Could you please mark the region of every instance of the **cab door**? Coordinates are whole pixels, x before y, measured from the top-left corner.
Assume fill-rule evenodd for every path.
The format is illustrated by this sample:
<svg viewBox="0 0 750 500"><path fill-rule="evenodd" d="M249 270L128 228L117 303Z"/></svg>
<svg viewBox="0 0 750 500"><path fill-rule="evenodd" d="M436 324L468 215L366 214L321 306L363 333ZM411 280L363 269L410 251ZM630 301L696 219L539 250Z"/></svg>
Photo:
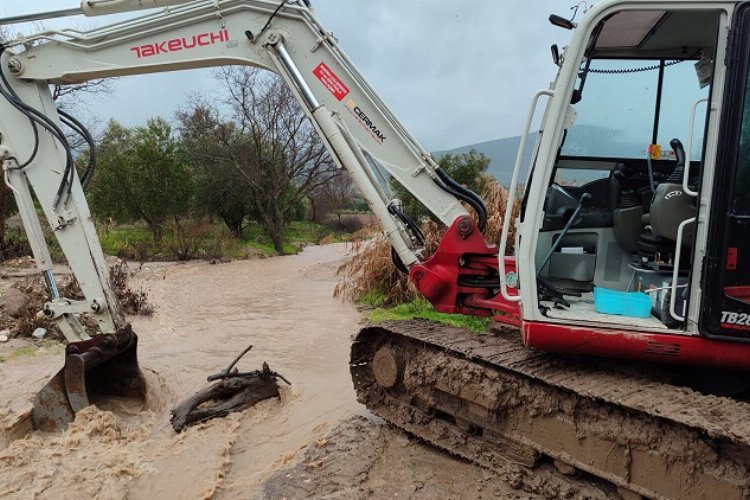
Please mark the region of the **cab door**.
<svg viewBox="0 0 750 500"><path fill-rule="evenodd" d="M722 115L719 136L716 169L709 219L708 241L701 280L703 303L699 324L701 333L708 337L739 341L750 341L750 74L750 3L739 4L735 12L726 59L727 77L723 96Z"/></svg>

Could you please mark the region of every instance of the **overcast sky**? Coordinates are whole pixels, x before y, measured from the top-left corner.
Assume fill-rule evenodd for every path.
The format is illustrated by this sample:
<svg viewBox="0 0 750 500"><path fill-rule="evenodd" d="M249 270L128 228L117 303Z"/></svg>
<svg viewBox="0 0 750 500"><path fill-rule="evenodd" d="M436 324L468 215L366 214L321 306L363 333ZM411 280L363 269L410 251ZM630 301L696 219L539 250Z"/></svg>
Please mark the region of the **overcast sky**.
<svg viewBox="0 0 750 500"><path fill-rule="evenodd" d="M403 122L428 150L445 149L520 134L532 93L546 87L556 74L549 50L551 43L565 45L570 33L550 25L547 19L552 12L568 17L573 0L539 0L526 2L494 0L311 0L318 16L328 30L333 32L348 55ZM127 125L139 125L157 114L173 121L175 112L195 93L208 94L217 84L207 69L184 72L123 78L116 81L111 95L90 100L87 108L103 122L113 118ZM0 16L6 16L76 7L79 0L1 0ZM84 29L106 21L101 18L78 18L62 21L48 22L48 26L73 25ZM28 25L11 28L11 34L33 31Z"/></svg>

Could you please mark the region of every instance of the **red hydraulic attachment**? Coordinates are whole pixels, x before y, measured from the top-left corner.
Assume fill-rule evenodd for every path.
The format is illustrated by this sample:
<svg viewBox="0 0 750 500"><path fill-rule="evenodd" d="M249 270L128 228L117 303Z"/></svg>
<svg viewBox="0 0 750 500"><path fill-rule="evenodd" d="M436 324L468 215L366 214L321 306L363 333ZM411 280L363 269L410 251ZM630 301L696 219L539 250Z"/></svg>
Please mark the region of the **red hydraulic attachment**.
<svg viewBox="0 0 750 500"><path fill-rule="evenodd" d="M439 312L481 316L494 316L497 321L516 326L521 326L519 303L505 301L499 292L500 284L498 266L497 245L488 245L473 219L467 215L455 220L442 239L434 255L422 263L413 266L410 270L410 278L420 293L428 299ZM515 258L505 256L506 281L512 284L517 284ZM508 288L511 294L518 294L516 288Z"/></svg>

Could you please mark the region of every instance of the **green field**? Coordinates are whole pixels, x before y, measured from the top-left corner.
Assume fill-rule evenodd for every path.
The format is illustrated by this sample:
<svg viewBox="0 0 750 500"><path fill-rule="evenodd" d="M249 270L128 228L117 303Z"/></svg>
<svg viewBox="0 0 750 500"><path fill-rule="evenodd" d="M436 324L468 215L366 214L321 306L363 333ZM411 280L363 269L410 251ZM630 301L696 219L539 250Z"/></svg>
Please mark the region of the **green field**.
<svg viewBox="0 0 750 500"><path fill-rule="evenodd" d="M156 241L153 235L145 225L135 224L133 225L118 225L106 228L100 228L99 233L100 242L106 254L134 260L174 260L179 250L179 242L174 234L166 233L160 241ZM242 239L233 238L218 222L203 231L195 245L196 249L194 258L225 258L234 259L255 256L271 256L276 255L272 242L264 233L260 225L252 224L244 230ZM324 238L327 242L344 241L348 234L335 232L329 226L307 221L295 221L288 224L284 231L284 254L296 254L307 244L319 244Z"/></svg>

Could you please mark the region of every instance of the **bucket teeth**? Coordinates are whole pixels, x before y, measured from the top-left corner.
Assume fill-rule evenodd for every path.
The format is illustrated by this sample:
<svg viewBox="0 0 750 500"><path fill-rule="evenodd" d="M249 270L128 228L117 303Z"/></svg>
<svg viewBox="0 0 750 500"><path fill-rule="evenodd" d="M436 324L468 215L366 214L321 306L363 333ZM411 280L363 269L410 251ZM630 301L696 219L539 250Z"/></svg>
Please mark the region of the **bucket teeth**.
<svg viewBox="0 0 750 500"><path fill-rule="evenodd" d="M64 431L75 417L76 413L91 404L93 398L111 396L145 399L145 385L139 367L137 357L137 337L128 324L115 334L100 335L89 340L69 344L66 348L65 365L42 389L36 396L32 412L32 422L36 429L51 432Z"/></svg>

